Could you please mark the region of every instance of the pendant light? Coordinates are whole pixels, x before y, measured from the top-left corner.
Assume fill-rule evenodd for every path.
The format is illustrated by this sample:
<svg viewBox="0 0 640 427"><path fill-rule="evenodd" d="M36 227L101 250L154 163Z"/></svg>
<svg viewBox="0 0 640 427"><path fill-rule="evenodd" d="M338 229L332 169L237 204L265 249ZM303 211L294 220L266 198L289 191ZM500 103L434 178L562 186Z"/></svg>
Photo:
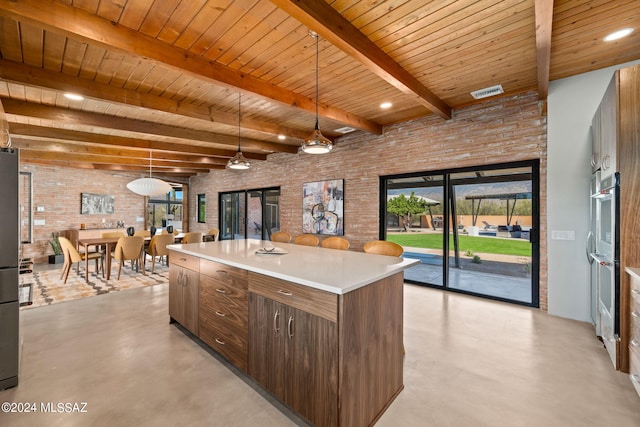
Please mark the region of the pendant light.
<svg viewBox="0 0 640 427"><path fill-rule="evenodd" d="M316 39L316 100L316 111L315 128L313 132L304 142L301 148L305 153L314 154L325 154L330 152L333 147L332 142L321 133L319 129L318 98L319 91L318 76L318 58L319 54L318 47L318 43L319 35L311 30L310 35Z"/></svg>
<svg viewBox="0 0 640 427"><path fill-rule="evenodd" d="M168 183L162 180L156 178L152 178L152 151L150 150L149 178L140 178L130 182L127 184L127 188L134 193L145 196L156 196L166 194L172 190L172 186Z"/></svg>
<svg viewBox="0 0 640 427"><path fill-rule="evenodd" d="M238 95L238 147L236 155L229 160L226 166L228 169L245 170L250 168L250 163L242 154L240 145L241 137L240 131L241 127L241 92Z"/></svg>

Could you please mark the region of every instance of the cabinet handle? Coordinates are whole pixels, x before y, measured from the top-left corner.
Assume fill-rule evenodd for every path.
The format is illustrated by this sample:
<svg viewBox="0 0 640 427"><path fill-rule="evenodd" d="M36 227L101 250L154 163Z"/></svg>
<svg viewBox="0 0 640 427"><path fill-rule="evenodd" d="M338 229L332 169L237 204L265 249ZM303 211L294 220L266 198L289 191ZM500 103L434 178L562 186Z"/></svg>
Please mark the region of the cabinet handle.
<svg viewBox="0 0 640 427"><path fill-rule="evenodd" d="M632 292L633 293L637 295L640 295L640 290L636 289L633 289Z"/></svg>
<svg viewBox="0 0 640 427"><path fill-rule="evenodd" d="M634 311L632 311L631 316L635 318L640 318L640 314L638 312Z"/></svg>
<svg viewBox="0 0 640 427"><path fill-rule="evenodd" d="M219 338L215 338L215 342L221 345L225 345L226 344L225 341L220 340Z"/></svg>
<svg viewBox="0 0 640 427"><path fill-rule="evenodd" d="M288 335L289 339L293 338L294 335L293 330L293 320L294 322L293 316L289 316L287 330Z"/></svg>
<svg viewBox="0 0 640 427"><path fill-rule="evenodd" d="M225 317L226 316L225 314L218 311L215 311L215 314L221 317Z"/></svg>
<svg viewBox="0 0 640 427"><path fill-rule="evenodd" d="M634 339L632 339L630 343L632 345L630 346L636 347L640 347L640 342L638 340Z"/></svg>
<svg viewBox="0 0 640 427"><path fill-rule="evenodd" d="M224 274L223 275L227 274L227 271L223 270L217 270L216 272L220 274Z"/></svg>
<svg viewBox="0 0 640 427"><path fill-rule="evenodd" d="M222 294L226 294L228 292L225 290L220 288L216 288L215 291Z"/></svg>
<svg viewBox="0 0 640 427"><path fill-rule="evenodd" d="M184 277L184 281L183 286L188 286L189 278L189 276L185 274L183 277Z"/></svg>
<svg viewBox="0 0 640 427"><path fill-rule="evenodd" d="M640 375L634 374L633 373L630 377L632 381L632 382L640 384Z"/></svg>
<svg viewBox="0 0 640 427"><path fill-rule="evenodd" d="M276 310L274 314L273 323L274 331L276 335L279 334L280 328L279 330L278 323L279 317L280 315L278 310Z"/></svg>
<svg viewBox="0 0 640 427"><path fill-rule="evenodd" d="M279 293L283 295L290 296L294 295L292 293L292 292L287 291L283 290L279 289L281 290L276 291Z"/></svg>
<svg viewBox="0 0 640 427"><path fill-rule="evenodd" d="M186 262L187 260L188 259L183 257L181 258L180 259L180 260Z"/></svg>

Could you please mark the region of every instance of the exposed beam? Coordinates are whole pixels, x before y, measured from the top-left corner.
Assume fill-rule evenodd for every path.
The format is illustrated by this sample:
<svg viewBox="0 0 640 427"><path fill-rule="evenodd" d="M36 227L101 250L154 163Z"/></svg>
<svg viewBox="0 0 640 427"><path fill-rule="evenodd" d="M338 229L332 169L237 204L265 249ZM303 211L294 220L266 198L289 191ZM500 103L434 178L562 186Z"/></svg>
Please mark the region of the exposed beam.
<svg viewBox="0 0 640 427"><path fill-rule="evenodd" d="M143 172L149 173L149 164L148 159L141 159L96 155L76 154L61 152L57 152L33 150L21 150L20 156L25 159L36 159L67 162L76 162L80 163L85 162L95 164L106 164L128 166L134 167ZM164 169L173 170L177 168L195 171L207 172L211 169L223 169L225 165L205 165L194 163L184 163L178 167L174 162L158 161L153 161L152 170L164 171Z"/></svg>
<svg viewBox="0 0 640 427"><path fill-rule="evenodd" d="M553 9L553 0L535 0L535 20L537 73L538 93L538 99L544 101L547 99L549 86L550 66L551 41L552 33Z"/></svg>
<svg viewBox="0 0 640 427"><path fill-rule="evenodd" d="M148 166L150 162L149 152L140 150L130 149L119 147L114 148L100 145L80 143L67 143L55 142L12 136L12 146L23 150L40 151L48 151L58 153L64 153L87 156L109 156L113 158L113 163L118 163L118 159L124 158L133 159L139 159L139 164ZM178 154L159 151L152 154L152 162L153 166L165 164L168 167L172 167L188 165L198 165L205 168L208 164L217 166L226 165L227 160L223 158L192 155Z"/></svg>
<svg viewBox="0 0 640 427"><path fill-rule="evenodd" d="M289 106L301 109L316 114L316 104L314 100L252 76L244 74L230 68L136 31L74 7L51 0L22 0L18 1L0 0L0 11L6 16L19 21L25 21L71 38L98 45L105 49L143 57L161 65L170 67L184 73L215 83L242 90L264 98L277 101ZM376 134L382 134L382 126L369 120L327 105L320 105L319 114L327 118L338 121L352 127Z"/></svg>
<svg viewBox="0 0 640 427"><path fill-rule="evenodd" d="M313 0L271 0L271 2L306 26L312 29L334 45L362 63L371 71L393 86L405 93L414 96L418 102L445 119L451 119L451 108L443 101L434 94L418 80L362 33L329 4L325 1Z"/></svg>
<svg viewBox="0 0 640 427"><path fill-rule="evenodd" d="M173 143L151 140L130 138L76 131L64 129L53 128L10 122L10 130L12 139L17 136L33 137L66 141L85 142L117 147L121 146L126 148L137 149L146 153L151 149L155 152L162 151L173 153L189 153L212 157L219 157L227 159L236 154L236 150L225 150L188 144ZM242 153L248 158L258 160L265 160L267 156L263 154L244 152Z"/></svg>
<svg viewBox="0 0 640 427"><path fill-rule="evenodd" d="M39 68L7 60L0 59L0 79L10 82L62 92L71 92L80 94L85 97L130 106L145 108L183 116L194 119L223 124L236 128L238 119L236 114L218 111L207 107L183 103L163 97L154 95L141 93L134 90L126 89ZM284 135L291 138L303 140L310 134L307 130L303 131L248 118L243 118L241 127L271 135Z"/></svg>
<svg viewBox="0 0 640 427"><path fill-rule="evenodd" d="M26 152L24 156L21 155L20 161L36 164L49 165L60 167L66 167L83 169L106 170L117 172L126 172L136 175L143 174L147 175L149 170L145 171L136 166L130 166L110 164L96 164L86 161L82 162L78 162L62 160L54 160L41 158L34 154L30 154ZM179 176L186 177L193 176L203 171L200 170L194 170L182 168L174 168L172 169L164 169L158 173L153 173L153 177L172 176Z"/></svg>
<svg viewBox="0 0 640 427"><path fill-rule="evenodd" d="M108 129L121 130L143 134L176 138L184 140L190 140L236 147L238 142L237 137L227 135L213 134L209 132L179 127L100 114L43 105L14 100L0 96L0 100L4 106L6 113L26 117L32 117L70 124L99 127ZM281 144L242 138L242 150L253 150L261 152L280 152L297 153L297 146Z"/></svg>

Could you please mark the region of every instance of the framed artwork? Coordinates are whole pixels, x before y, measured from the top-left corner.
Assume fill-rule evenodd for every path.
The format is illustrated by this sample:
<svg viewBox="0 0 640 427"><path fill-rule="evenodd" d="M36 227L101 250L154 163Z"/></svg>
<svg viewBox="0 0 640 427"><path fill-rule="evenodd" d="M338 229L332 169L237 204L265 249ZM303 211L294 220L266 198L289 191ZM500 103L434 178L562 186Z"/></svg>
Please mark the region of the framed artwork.
<svg viewBox="0 0 640 427"><path fill-rule="evenodd" d="M109 195L86 193L81 193L81 214L114 214L114 196Z"/></svg>
<svg viewBox="0 0 640 427"><path fill-rule="evenodd" d="M206 223L206 194L198 194L197 197L197 204L198 208L197 210L198 214L197 215L197 222L200 223Z"/></svg>
<svg viewBox="0 0 640 427"><path fill-rule="evenodd" d="M344 235L344 179L339 179L307 183L303 184L303 233L340 236Z"/></svg>

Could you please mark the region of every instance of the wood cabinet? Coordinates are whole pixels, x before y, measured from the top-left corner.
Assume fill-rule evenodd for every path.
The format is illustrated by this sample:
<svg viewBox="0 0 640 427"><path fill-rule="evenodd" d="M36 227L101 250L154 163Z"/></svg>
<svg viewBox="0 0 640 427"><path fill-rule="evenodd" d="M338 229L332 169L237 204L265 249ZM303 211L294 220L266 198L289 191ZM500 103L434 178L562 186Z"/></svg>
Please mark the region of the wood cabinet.
<svg viewBox="0 0 640 427"><path fill-rule="evenodd" d="M630 358L629 371L631 381L640 396L640 267L633 269L627 269L630 279L630 289L631 293L630 304L630 328L629 351Z"/></svg>
<svg viewBox="0 0 640 427"><path fill-rule="evenodd" d="M338 426L338 344L337 323L255 293L250 293L250 338L249 373L256 381L299 414L318 426Z"/></svg>
<svg viewBox="0 0 640 427"><path fill-rule="evenodd" d="M184 254L176 253L171 259L171 263L169 273L169 314L172 322L175 321L179 323L195 335L198 335L199 277L199 258Z"/></svg>
<svg viewBox="0 0 640 427"><path fill-rule="evenodd" d="M631 336L631 295L629 277L624 271L626 267L640 266L640 222L637 217L640 207L640 64L617 70L608 86L595 117L593 129L594 147L600 144L600 162L601 180L616 172L620 172L619 205L619 223L620 247L619 262L620 268L619 311L619 355L617 368L625 372L629 372L632 354L630 350Z"/></svg>
<svg viewBox="0 0 640 427"><path fill-rule="evenodd" d="M248 335L248 292L247 271L208 260L201 260L200 268L199 313L199 338L240 369L247 373Z"/></svg>

